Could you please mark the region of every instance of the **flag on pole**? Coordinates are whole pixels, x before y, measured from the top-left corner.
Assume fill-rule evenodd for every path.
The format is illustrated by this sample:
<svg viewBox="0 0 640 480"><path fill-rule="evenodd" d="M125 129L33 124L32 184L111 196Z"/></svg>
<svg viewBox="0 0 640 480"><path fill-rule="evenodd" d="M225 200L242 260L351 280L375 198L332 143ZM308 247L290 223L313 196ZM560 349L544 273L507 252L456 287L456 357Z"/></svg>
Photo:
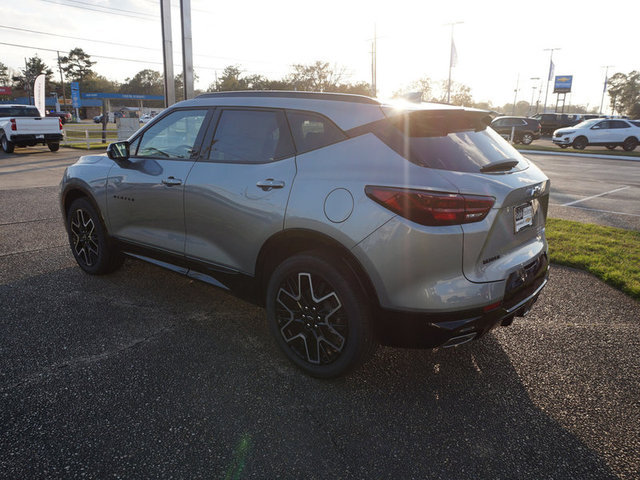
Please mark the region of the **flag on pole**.
<svg viewBox="0 0 640 480"><path fill-rule="evenodd" d="M606 92L608 80L608 78L606 75L605 78L603 92Z"/></svg>
<svg viewBox="0 0 640 480"><path fill-rule="evenodd" d="M550 60L550 65L549 72L548 81L551 81L553 77L554 73L554 68L555 68L554 64L552 60Z"/></svg>
<svg viewBox="0 0 640 480"><path fill-rule="evenodd" d="M451 45L450 64L451 68L457 66L458 56L457 57L457 52L454 41L452 39Z"/></svg>
<svg viewBox="0 0 640 480"><path fill-rule="evenodd" d="M39 112L41 117L45 117L45 80L46 76L43 74L41 74L36 77L33 88L34 94L34 102Z"/></svg>

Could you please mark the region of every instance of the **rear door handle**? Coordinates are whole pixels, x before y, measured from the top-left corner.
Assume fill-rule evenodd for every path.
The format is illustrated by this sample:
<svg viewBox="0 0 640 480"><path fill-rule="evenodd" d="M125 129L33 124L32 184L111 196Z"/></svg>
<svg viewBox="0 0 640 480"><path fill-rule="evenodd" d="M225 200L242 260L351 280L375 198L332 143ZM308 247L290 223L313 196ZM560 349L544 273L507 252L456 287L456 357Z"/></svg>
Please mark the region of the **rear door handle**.
<svg viewBox="0 0 640 480"><path fill-rule="evenodd" d="M181 185L183 181L172 176L170 176L167 178L162 180L162 184L169 186L174 186Z"/></svg>
<svg viewBox="0 0 640 480"><path fill-rule="evenodd" d="M275 188L282 188L285 186L285 182L280 180L275 180L270 178L257 182L256 186L260 188L265 191L269 191Z"/></svg>

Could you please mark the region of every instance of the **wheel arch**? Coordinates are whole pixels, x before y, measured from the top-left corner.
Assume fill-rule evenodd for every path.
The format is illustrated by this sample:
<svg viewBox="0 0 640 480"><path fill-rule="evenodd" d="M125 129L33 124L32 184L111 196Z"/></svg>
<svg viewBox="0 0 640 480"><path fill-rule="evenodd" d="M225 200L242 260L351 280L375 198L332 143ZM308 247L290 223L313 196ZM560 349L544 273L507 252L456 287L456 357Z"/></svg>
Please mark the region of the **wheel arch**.
<svg viewBox="0 0 640 480"><path fill-rule="evenodd" d="M66 222L70 205L76 200L80 198L86 198L93 206L100 217L103 226L108 235L107 223L102 211L93 195L90 193L89 189L82 185L73 183L67 186L62 193L61 198L61 205L64 217Z"/></svg>
<svg viewBox="0 0 640 480"><path fill-rule="evenodd" d="M263 303L270 275L282 261L296 254L307 251L321 250L344 261L357 280L362 290L372 302L371 307L376 309L380 306L376 290L364 268L354 255L338 241L326 235L309 230L301 229L290 229L275 234L264 243L258 255L256 262L255 276L259 290L258 294Z"/></svg>

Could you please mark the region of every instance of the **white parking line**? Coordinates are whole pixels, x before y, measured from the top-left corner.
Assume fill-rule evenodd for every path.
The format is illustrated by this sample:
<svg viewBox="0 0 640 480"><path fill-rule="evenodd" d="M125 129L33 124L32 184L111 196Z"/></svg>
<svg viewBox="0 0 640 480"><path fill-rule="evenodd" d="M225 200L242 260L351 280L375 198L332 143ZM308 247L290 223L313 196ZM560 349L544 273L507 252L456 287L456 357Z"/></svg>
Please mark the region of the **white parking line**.
<svg viewBox="0 0 640 480"><path fill-rule="evenodd" d="M624 190L631 187L629 186L626 186L606 192L588 197L574 201L561 205L562 206L571 206L575 204L579 203L595 198L603 196L623 190Z"/></svg>
<svg viewBox="0 0 640 480"><path fill-rule="evenodd" d="M570 208L573 208L602 213L631 216L636 217L640 217L640 214L635 214L620 212L610 211L590 208L578 206L570 206ZM568 205L558 204L548 204L551 206L555 206L564 207Z"/></svg>

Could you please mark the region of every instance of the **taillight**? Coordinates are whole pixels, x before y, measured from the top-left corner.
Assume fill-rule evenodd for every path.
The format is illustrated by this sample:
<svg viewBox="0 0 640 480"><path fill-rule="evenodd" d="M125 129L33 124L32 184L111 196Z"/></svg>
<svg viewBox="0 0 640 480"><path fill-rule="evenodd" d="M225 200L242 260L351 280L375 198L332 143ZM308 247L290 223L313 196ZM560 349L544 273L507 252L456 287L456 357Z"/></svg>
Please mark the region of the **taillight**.
<svg viewBox="0 0 640 480"><path fill-rule="evenodd" d="M395 187L365 186L365 192L367 196L384 207L397 214L414 222L428 226L438 226L455 225L480 221L485 218L491 209L495 201L494 197L423 191L415 189L404 189Z"/></svg>
<svg viewBox="0 0 640 480"><path fill-rule="evenodd" d="M59 118L59 129L62 130L63 130L63 123L61 118Z"/></svg>
<svg viewBox="0 0 640 480"><path fill-rule="evenodd" d="M10 119L11 126L11 130L13 131L17 131L17 129L16 120L12 118L13 119Z"/></svg>

